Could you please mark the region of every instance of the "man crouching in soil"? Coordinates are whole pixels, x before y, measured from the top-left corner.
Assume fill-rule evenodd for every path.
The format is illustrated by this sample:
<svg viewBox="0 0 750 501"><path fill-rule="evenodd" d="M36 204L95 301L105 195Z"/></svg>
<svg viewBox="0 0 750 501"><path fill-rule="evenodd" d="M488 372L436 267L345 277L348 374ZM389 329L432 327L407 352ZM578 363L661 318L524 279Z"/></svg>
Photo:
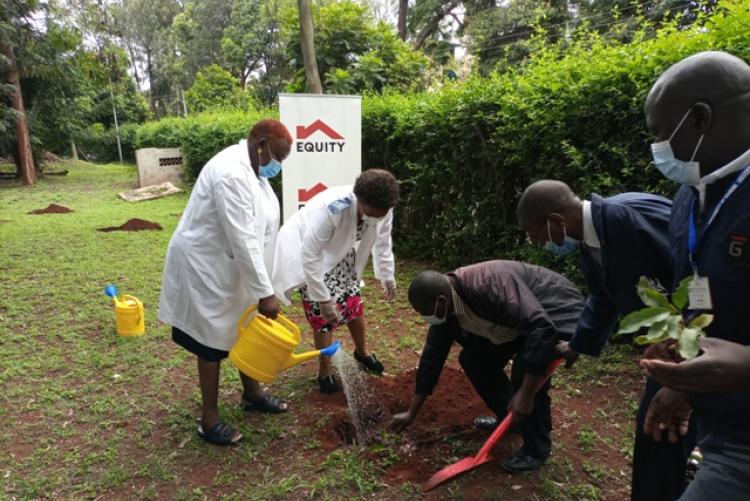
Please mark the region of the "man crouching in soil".
<svg viewBox="0 0 750 501"><path fill-rule="evenodd" d="M496 260L463 267L447 274L426 270L417 275L409 287L408 296L411 305L430 325L416 375L416 390L409 409L393 416L391 427L400 432L412 422L437 383L447 357L454 342L459 343L463 348L459 356L461 366L479 395L496 416L503 417L509 409L513 415L513 421L523 438L523 447L500 465L511 473L536 470L545 462L551 451L551 413L548 381L535 395L535 389L544 377L547 367L555 357L555 346L559 340L569 340L574 332L583 307L583 297L574 285L563 276L545 268L520 262ZM491 430L498 425L498 417L480 417L475 420L476 427ZM513 359L510 381L503 369Z"/></svg>

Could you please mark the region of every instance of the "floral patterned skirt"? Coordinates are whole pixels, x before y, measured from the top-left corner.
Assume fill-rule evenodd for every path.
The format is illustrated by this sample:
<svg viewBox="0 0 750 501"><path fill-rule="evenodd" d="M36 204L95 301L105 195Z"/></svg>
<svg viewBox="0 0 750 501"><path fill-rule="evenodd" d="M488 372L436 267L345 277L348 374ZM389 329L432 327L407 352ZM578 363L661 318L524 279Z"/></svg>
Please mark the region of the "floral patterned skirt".
<svg viewBox="0 0 750 501"><path fill-rule="evenodd" d="M356 252L353 247L342 260L329 272L325 274L324 281L327 288L338 309L342 324L348 323L362 316L364 308L361 298L361 293L355 267ZM321 314L319 303L310 300L306 284L300 290L304 311L307 319L313 329L320 332L328 332L334 329Z"/></svg>

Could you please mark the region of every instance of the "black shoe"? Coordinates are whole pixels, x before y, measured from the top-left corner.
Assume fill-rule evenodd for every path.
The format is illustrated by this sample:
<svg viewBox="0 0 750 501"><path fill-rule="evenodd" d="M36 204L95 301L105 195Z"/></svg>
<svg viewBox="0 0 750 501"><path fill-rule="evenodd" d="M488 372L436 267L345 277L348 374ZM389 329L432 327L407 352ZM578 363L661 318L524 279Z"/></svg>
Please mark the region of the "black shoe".
<svg viewBox="0 0 750 501"><path fill-rule="evenodd" d="M544 460L538 459L528 455L522 451L519 451L508 458L501 462L501 467L506 471L510 473L516 473L534 471L540 468L544 464Z"/></svg>
<svg viewBox="0 0 750 501"><path fill-rule="evenodd" d="M499 424L499 421L496 416L481 416L474 419L474 424L475 428L482 430L490 431L490 432L495 430Z"/></svg>
<svg viewBox="0 0 750 501"><path fill-rule="evenodd" d="M500 423L500 421L497 417L493 416L482 416L475 418L474 423L475 428L478 429L493 432ZM521 433L519 424L514 424L508 429L507 433L517 434Z"/></svg>
<svg viewBox="0 0 750 501"><path fill-rule="evenodd" d="M322 378L318 378L319 388L320 393L327 394L334 394L342 391L342 387L335 379L331 374Z"/></svg>
<svg viewBox="0 0 750 501"><path fill-rule="evenodd" d="M377 375L382 375L384 371L384 367L382 363L376 358L375 354L372 354L367 357L361 357L355 350L354 357L359 364L367 371Z"/></svg>

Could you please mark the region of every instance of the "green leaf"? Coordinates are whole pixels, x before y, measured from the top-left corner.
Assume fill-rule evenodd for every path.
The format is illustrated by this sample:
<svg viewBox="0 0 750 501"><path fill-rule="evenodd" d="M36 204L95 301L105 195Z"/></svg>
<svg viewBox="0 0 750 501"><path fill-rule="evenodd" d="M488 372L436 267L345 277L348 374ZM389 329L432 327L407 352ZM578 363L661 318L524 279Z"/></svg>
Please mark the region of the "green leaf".
<svg viewBox="0 0 750 501"><path fill-rule="evenodd" d="M681 334L684 328L684 327L681 315L672 315L668 320L668 325L667 329L668 337L675 340L679 340Z"/></svg>
<svg viewBox="0 0 750 501"><path fill-rule="evenodd" d="M677 288L672 295L672 302L681 312L688 304L688 289L689 285L693 278L693 276L691 275L681 280Z"/></svg>
<svg viewBox="0 0 750 501"><path fill-rule="evenodd" d="M699 338L704 335L703 331L701 329L691 328L685 328L682 332L679 341L679 352L681 356L687 360L694 358L699 353Z"/></svg>
<svg viewBox="0 0 750 501"><path fill-rule="evenodd" d="M690 321L688 325L689 328L696 328L701 329L706 327L712 323L714 316L710 314L702 314Z"/></svg>
<svg viewBox="0 0 750 501"><path fill-rule="evenodd" d="M652 324L646 336L645 335L637 336L634 340L635 343L641 345L658 343L669 338L668 331L669 322L669 319Z"/></svg>
<svg viewBox="0 0 750 501"><path fill-rule="evenodd" d="M653 283L644 276L642 276L636 288L639 296L645 305L651 307L660 307L669 309L675 312L679 311L671 304L666 296L658 290L656 288L655 284Z"/></svg>
<svg viewBox="0 0 750 501"><path fill-rule="evenodd" d="M617 334L624 334L636 332L643 327L649 327L656 322L660 322L668 318L671 314L671 310L659 307L649 307L630 313L621 320L619 329Z"/></svg>

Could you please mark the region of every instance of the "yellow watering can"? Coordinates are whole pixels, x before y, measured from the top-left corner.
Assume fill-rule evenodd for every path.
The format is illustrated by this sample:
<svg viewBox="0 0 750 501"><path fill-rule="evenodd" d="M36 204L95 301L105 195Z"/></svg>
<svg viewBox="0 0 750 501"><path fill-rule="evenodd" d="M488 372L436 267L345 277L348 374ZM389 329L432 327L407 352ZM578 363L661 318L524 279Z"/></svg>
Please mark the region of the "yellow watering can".
<svg viewBox="0 0 750 501"><path fill-rule="evenodd" d="M340 345L338 341L326 348L297 354L292 352L300 344L300 330L298 326L280 313L275 321L258 313L254 315L257 306L253 305L244 312L238 324L238 338L229 353L229 358L240 371L250 377L264 383L271 383L279 372L303 362L317 357L321 355L332 356L338 349Z"/></svg>
<svg viewBox="0 0 750 501"><path fill-rule="evenodd" d="M138 336L143 335L145 331L144 318L144 308L142 302L133 296L127 295L123 295L121 301L117 294L118 292L117 286L109 285L105 289L105 294L113 299L115 307L116 329L117 333L122 336Z"/></svg>

